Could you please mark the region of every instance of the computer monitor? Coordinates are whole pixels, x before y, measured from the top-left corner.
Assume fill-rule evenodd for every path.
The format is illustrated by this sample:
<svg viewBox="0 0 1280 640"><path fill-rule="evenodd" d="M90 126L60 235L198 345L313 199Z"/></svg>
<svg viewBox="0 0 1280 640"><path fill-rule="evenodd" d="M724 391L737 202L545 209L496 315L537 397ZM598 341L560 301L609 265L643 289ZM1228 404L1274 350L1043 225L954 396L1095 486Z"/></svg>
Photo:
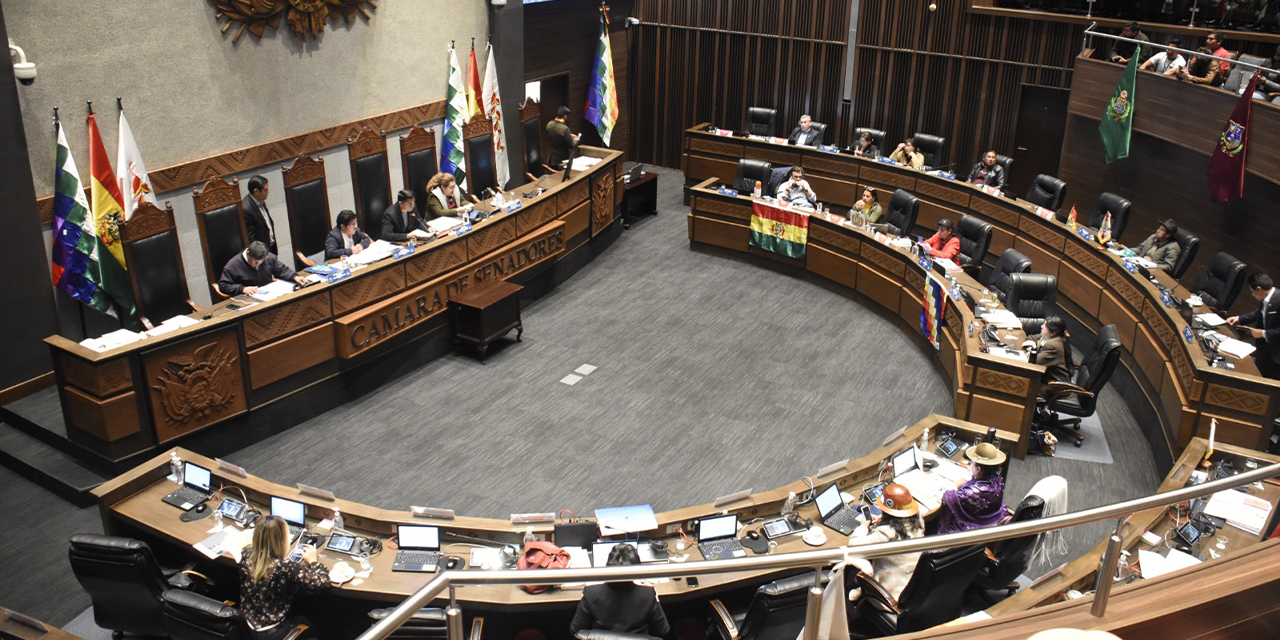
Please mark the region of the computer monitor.
<svg viewBox="0 0 1280 640"><path fill-rule="evenodd" d="M399 549L404 550L438 551L440 547L439 528L434 526L410 525L397 525L397 540Z"/></svg>
<svg viewBox="0 0 1280 640"><path fill-rule="evenodd" d="M183 477L183 481L184 485L206 493L210 491L211 483L211 474L210 470L190 462L184 462Z"/></svg>
<svg viewBox="0 0 1280 640"><path fill-rule="evenodd" d="M300 527L305 526L305 505L299 502L285 499L273 496L270 503L271 511L271 515L280 517L288 523Z"/></svg>
<svg viewBox="0 0 1280 640"><path fill-rule="evenodd" d="M565 165L564 175L562 181L567 183L570 179L571 173L572 172L573 160L578 156L578 150L576 147L571 150Z"/></svg>

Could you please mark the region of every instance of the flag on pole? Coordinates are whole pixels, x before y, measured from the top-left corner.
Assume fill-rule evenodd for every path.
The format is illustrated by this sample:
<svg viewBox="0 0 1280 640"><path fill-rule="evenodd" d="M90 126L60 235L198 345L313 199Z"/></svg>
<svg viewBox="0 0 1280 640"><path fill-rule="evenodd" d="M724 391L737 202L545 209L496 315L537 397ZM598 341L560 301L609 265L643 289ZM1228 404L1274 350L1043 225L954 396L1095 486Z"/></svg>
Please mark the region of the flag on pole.
<svg viewBox="0 0 1280 640"><path fill-rule="evenodd" d="M1141 58L1139 46L1123 71L1119 82L1101 118L1100 133L1105 149L1107 163L1128 157L1129 149L1136 95L1136 73L1138 60Z"/></svg>
<svg viewBox="0 0 1280 640"><path fill-rule="evenodd" d="M585 110L585 119L594 125L605 145L609 146L612 131L618 120L619 113L608 28L609 22L607 6L601 6L600 36L597 48L597 56L593 66Z"/></svg>
<svg viewBox="0 0 1280 640"><path fill-rule="evenodd" d="M1073 205L1071 209L1067 220L1067 224L1068 228L1072 229L1076 229L1078 225L1077 215L1077 211L1075 206Z"/></svg>
<svg viewBox="0 0 1280 640"><path fill-rule="evenodd" d="M142 202L155 203L154 195L151 182L122 108L119 115L118 149L116 167L119 172L118 180L120 192L123 196L124 220L130 219L133 213Z"/></svg>
<svg viewBox="0 0 1280 640"><path fill-rule="evenodd" d="M1107 212L1099 229L1098 238L1099 243L1105 245L1109 243L1112 239L1112 220L1111 213Z"/></svg>
<svg viewBox="0 0 1280 640"><path fill-rule="evenodd" d="M465 161L462 137L464 126L466 122L468 107L461 72L459 67L455 49L451 46L449 50L449 68L444 135L441 153L441 172L454 175L460 189L467 192Z"/></svg>
<svg viewBox="0 0 1280 640"><path fill-rule="evenodd" d="M923 335L935 349L939 348L939 336L945 313L945 297L943 285L931 272L926 278L922 302L922 309L920 317L920 324Z"/></svg>
<svg viewBox="0 0 1280 640"><path fill-rule="evenodd" d="M119 226L123 221L123 199L96 123L96 114L92 113L88 117L88 130L89 134L91 179L90 185L91 197L90 201L96 232L99 239L122 268L127 269L121 238Z"/></svg>
<svg viewBox="0 0 1280 640"><path fill-rule="evenodd" d="M483 110L491 122L493 131L492 137L495 154L497 180L499 188L505 188L510 178L501 109L501 102L493 47L489 44L482 98Z"/></svg>
<svg viewBox="0 0 1280 640"><path fill-rule="evenodd" d="M1241 96L1219 139L1212 156L1208 172L1208 179L1212 200L1218 204L1242 196L1243 192L1253 96L1258 77L1256 71Z"/></svg>
<svg viewBox="0 0 1280 640"><path fill-rule="evenodd" d="M484 113L482 93L477 61L473 41L470 53L466 87L467 111L466 117L469 121L476 116Z"/></svg>

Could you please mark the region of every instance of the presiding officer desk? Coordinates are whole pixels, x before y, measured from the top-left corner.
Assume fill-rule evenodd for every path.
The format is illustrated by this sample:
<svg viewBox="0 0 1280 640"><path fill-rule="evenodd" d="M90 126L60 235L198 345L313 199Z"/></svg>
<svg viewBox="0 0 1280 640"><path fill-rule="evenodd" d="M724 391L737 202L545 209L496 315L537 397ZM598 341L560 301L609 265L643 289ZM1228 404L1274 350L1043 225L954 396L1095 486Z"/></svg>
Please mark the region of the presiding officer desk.
<svg viewBox="0 0 1280 640"><path fill-rule="evenodd" d="M524 282L580 250L599 251L613 238L620 188L621 152L582 146L580 154L600 162L563 180L564 173L553 174L508 191L509 200L520 199L522 207L513 211L498 210L467 233L419 243L408 256L381 260L353 272L348 278L330 284L320 283L245 309L242 295L191 315L197 324L99 353L58 335L48 337L68 438L109 465L125 468L175 439L258 410L279 399L356 367L399 351L400 347L449 325L448 299L492 279ZM547 191L527 197L537 186ZM477 208L492 210L487 202Z"/></svg>
<svg viewBox="0 0 1280 640"><path fill-rule="evenodd" d="M986 262L991 263L1007 248L1015 248L1032 260L1032 272L1057 276L1059 309L1093 332L1105 324L1116 324L1124 351L1121 362L1132 372L1162 426L1159 434L1147 433L1157 460L1171 462L1194 436L1207 436L1211 420L1218 420L1217 440L1255 449L1264 449L1273 421L1280 413L1280 382L1261 377L1251 359L1235 361L1235 371L1213 367L1199 346L1184 339L1188 325L1176 310L1161 303L1161 290L1145 278L1127 270L1122 259L1055 219L1045 219L1027 201L989 194L980 187L901 166L812 148L773 143L766 139L727 137L708 132L706 122L686 130L682 166L687 184L702 186L694 189L689 232L691 240L743 252L748 250L750 205L731 203L714 191L714 185L731 181L740 158L765 160L777 167L799 165L821 201L849 208L867 186L876 186L883 207L895 189L904 189L921 199L917 225L931 231L939 219L971 215L991 224L994 232ZM922 291L911 268L877 243L865 243L857 232L816 220L810 230L810 256L795 266L865 294L913 324ZM992 370L1012 376L985 374L969 351L955 369L945 351L942 362L955 382L956 415L987 424L1026 424L1015 420L1019 410L1007 403L1034 396L1034 390L1023 390L1019 374L1007 368ZM1164 272L1155 277L1176 296L1185 298L1187 291ZM947 341L954 349L965 325L951 320L947 317ZM893 296L890 283L902 288L900 296Z"/></svg>

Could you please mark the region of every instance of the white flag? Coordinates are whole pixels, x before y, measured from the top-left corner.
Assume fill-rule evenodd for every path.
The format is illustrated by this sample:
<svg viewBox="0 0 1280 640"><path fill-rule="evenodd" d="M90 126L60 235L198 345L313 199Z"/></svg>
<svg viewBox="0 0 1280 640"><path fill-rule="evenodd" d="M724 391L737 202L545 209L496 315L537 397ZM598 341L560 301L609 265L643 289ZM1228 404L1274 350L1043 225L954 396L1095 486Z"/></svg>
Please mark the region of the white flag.
<svg viewBox="0 0 1280 640"><path fill-rule="evenodd" d="M497 173L497 184L500 189L505 189L510 177L501 109L501 103L493 47L490 43L488 47L488 56L483 87L483 110L492 123L493 132L492 139L494 148Z"/></svg>
<svg viewBox="0 0 1280 640"><path fill-rule="evenodd" d="M117 180L123 200L124 217L127 221L143 201L156 203L151 182L123 110L119 114L118 149L116 167Z"/></svg>

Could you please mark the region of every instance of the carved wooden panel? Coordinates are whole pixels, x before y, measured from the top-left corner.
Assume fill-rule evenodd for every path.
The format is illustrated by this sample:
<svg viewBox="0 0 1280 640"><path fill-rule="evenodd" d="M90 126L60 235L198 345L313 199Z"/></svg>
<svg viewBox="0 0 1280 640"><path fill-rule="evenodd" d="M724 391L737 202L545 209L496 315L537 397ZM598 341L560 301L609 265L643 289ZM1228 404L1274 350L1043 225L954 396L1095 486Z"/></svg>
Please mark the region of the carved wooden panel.
<svg viewBox="0 0 1280 640"><path fill-rule="evenodd" d="M615 216L615 201L614 194L616 186L613 176L597 174L591 177L592 199L592 209L591 213L592 227L591 235L595 235L607 228L613 221Z"/></svg>
<svg viewBox="0 0 1280 640"><path fill-rule="evenodd" d="M463 138L467 139L492 133L493 129L491 121L483 115L476 115L463 126Z"/></svg>
<svg viewBox="0 0 1280 640"><path fill-rule="evenodd" d="M143 201L138 207L131 218L122 225L120 230L123 241L127 243L171 230L176 228L172 207L169 202L165 202L165 208L161 209L152 203Z"/></svg>
<svg viewBox="0 0 1280 640"><path fill-rule="evenodd" d="M905 269L905 279L913 292L917 292L916 295L922 295L925 283L925 279L923 274L914 269Z"/></svg>
<svg viewBox="0 0 1280 640"><path fill-rule="evenodd" d="M332 293L333 316L340 315L404 289L405 283L403 268L400 264L337 286Z"/></svg>
<svg viewBox="0 0 1280 640"><path fill-rule="evenodd" d="M1140 291L1127 280L1127 276L1123 275L1114 267L1107 271L1106 280L1107 284L1127 302L1135 310L1141 310L1143 307L1144 297Z"/></svg>
<svg viewBox="0 0 1280 640"><path fill-rule="evenodd" d="M865 182L872 182L910 190L914 190L916 181L914 176L909 174L885 170L868 166L863 166L860 170L860 179Z"/></svg>
<svg viewBox="0 0 1280 640"><path fill-rule="evenodd" d="M1169 323L1163 312L1149 299L1142 307L1142 316L1148 329L1154 334L1164 350L1164 355L1172 365L1186 394L1191 401L1198 400L1203 384L1195 379L1195 371L1187 355L1183 338Z"/></svg>
<svg viewBox="0 0 1280 640"><path fill-rule="evenodd" d="M99 397L103 397L131 387L133 383L128 359L123 357L99 363L91 363L67 354L61 354L62 375L65 382Z"/></svg>
<svg viewBox="0 0 1280 640"><path fill-rule="evenodd" d="M731 202L698 196L695 203L695 211L702 213L711 213L742 220L749 220L752 212L752 207L744 202L740 203L737 201Z"/></svg>
<svg viewBox="0 0 1280 640"><path fill-rule="evenodd" d="M535 118L540 118L540 106L538 101L528 98L520 105L520 120L522 123Z"/></svg>
<svg viewBox="0 0 1280 640"><path fill-rule="evenodd" d="M921 179L917 181L916 188L918 195L924 195L962 207L968 207L970 198L968 193L964 190L959 189L936 183L928 180Z"/></svg>
<svg viewBox="0 0 1280 640"><path fill-rule="evenodd" d="M970 208L974 211L1014 228L1018 228L1018 222L1021 216L1018 212L998 205L990 201L980 197L971 197Z"/></svg>
<svg viewBox="0 0 1280 640"><path fill-rule="evenodd" d="M1225 387L1210 383L1207 387L1204 399L1206 403L1255 415L1262 416L1266 415L1269 402L1268 396L1261 394L1233 388Z"/></svg>
<svg viewBox="0 0 1280 640"><path fill-rule="evenodd" d="M821 171L848 178L857 178L859 174L859 166L856 162L837 160L839 159L820 156L805 156L802 161L802 166L807 170Z"/></svg>
<svg viewBox="0 0 1280 640"><path fill-rule="evenodd" d="M792 166L800 164L801 158L800 154L791 152L782 151L771 146L764 146L762 147L753 147L750 152L750 157L756 159L768 161L776 168L783 166Z"/></svg>
<svg viewBox="0 0 1280 640"><path fill-rule="evenodd" d="M241 200L237 177L232 177L230 183L214 176L201 187L193 189L193 203L195 212L203 212L219 208Z"/></svg>
<svg viewBox="0 0 1280 640"><path fill-rule="evenodd" d="M515 239L516 234L515 222L513 218L507 218L465 236L467 247L468 260L473 260Z"/></svg>
<svg viewBox="0 0 1280 640"><path fill-rule="evenodd" d="M244 338L247 346L252 347L331 318L331 301L330 292L321 293L247 317L243 322Z"/></svg>
<svg viewBox="0 0 1280 640"><path fill-rule="evenodd" d="M974 378L974 384L979 387L1002 393L1023 397L1027 396L1029 382L1027 378L1004 373L984 368L975 369Z"/></svg>
<svg viewBox="0 0 1280 640"><path fill-rule="evenodd" d="M1019 222L1019 228L1030 236L1060 252L1063 252L1064 239L1057 231L1037 221L1038 219L1033 216L1022 216Z"/></svg>
<svg viewBox="0 0 1280 640"><path fill-rule="evenodd" d="M237 333L234 328L227 328L164 346L143 355L143 364L151 402L152 421L159 444L245 411L247 404Z"/></svg>
<svg viewBox="0 0 1280 640"><path fill-rule="evenodd" d="M860 240L852 236L833 229L830 229L822 225L811 225L809 231L809 239L811 242L815 241L827 244L833 247L841 249L850 254L855 256L859 253L860 245Z"/></svg>
<svg viewBox="0 0 1280 640"><path fill-rule="evenodd" d="M688 148L692 151L701 151L739 158L743 157L743 145L717 140L713 140L695 137L691 137Z"/></svg>
<svg viewBox="0 0 1280 640"><path fill-rule="evenodd" d="M325 177L323 159L318 159L304 154L297 159L288 167L282 169L282 180L285 187L295 186L321 179Z"/></svg>
<svg viewBox="0 0 1280 640"><path fill-rule="evenodd" d="M406 284L410 287L439 275L466 262L467 258L467 250L465 242L460 240L455 240L442 246L418 253L408 260L405 265Z"/></svg>
<svg viewBox="0 0 1280 640"><path fill-rule="evenodd" d="M581 202L588 199L589 195L589 186L586 180L580 180L555 196L556 215L564 213L576 206Z"/></svg>
<svg viewBox="0 0 1280 640"><path fill-rule="evenodd" d="M861 253L869 261L883 270L900 278L903 277L903 265L902 261L867 242L863 242L861 246Z"/></svg>
<svg viewBox="0 0 1280 640"><path fill-rule="evenodd" d="M1107 263L1094 251L1076 242L1065 242L1065 252L1067 256L1071 258L1099 278L1105 278L1107 273Z"/></svg>
<svg viewBox="0 0 1280 640"><path fill-rule="evenodd" d="M368 156L387 152L386 134L382 131L364 127L359 133L348 139L348 151L350 159L354 160Z"/></svg>
<svg viewBox="0 0 1280 640"><path fill-rule="evenodd" d="M955 338L957 350L962 354L967 354L967 346L966 333L964 329L962 315L956 309L956 303L952 301L945 315L945 323Z"/></svg>
<svg viewBox="0 0 1280 640"><path fill-rule="evenodd" d="M437 146L434 131L415 124L407 133L399 136L400 148L401 155L409 154L428 149L433 149Z"/></svg>
<svg viewBox="0 0 1280 640"><path fill-rule="evenodd" d="M516 230L518 235L523 235L530 232L555 219L558 212L555 206L555 202L551 200L542 200L536 204L520 209L516 217Z"/></svg>

